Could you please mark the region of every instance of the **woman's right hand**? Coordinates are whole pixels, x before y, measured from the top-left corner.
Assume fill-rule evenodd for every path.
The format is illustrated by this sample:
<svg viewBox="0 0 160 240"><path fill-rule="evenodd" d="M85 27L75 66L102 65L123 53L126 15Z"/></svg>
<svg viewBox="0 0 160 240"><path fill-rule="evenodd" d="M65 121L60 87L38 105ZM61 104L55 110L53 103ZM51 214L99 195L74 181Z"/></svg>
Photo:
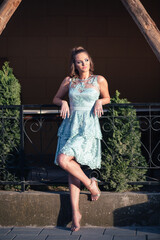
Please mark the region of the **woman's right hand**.
<svg viewBox="0 0 160 240"><path fill-rule="evenodd" d="M70 114L70 110L68 104L68 102L63 100L62 103L60 113L60 115L64 120L67 116L69 119Z"/></svg>

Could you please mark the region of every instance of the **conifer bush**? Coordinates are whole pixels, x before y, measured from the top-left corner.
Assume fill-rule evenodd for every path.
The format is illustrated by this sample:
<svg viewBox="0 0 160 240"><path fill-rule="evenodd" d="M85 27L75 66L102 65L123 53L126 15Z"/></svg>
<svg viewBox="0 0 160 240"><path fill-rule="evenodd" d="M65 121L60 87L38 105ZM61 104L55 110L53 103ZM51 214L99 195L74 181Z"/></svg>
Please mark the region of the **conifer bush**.
<svg viewBox="0 0 160 240"><path fill-rule="evenodd" d="M102 172L102 179L106 182L105 189L111 191L115 191L138 190L141 186L132 186L127 183L132 182L141 181L145 180L145 175L147 170L147 165L146 161L141 152L141 134L139 122L136 115L136 110L130 105L125 106L115 106L109 106L105 122L103 123L104 133L103 139L107 145L103 151ZM116 90L115 96L111 99L111 103L116 104L122 104L131 103L126 99L120 99L120 93Z"/></svg>
<svg viewBox="0 0 160 240"><path fill-rule="evenodd" d="M21 90L20 85L18 81L14 75L13 72L12 68L9 67L9 62L5 62L0 71L0 179L1 181L5 181L14 180L15 176L14 175L15 170L14 170L17 166L17 158L20 141L20 129L19 125L20 115L18 108L13 108L8 105L19 105L21 104L20 97L20 92Z"/></svg>

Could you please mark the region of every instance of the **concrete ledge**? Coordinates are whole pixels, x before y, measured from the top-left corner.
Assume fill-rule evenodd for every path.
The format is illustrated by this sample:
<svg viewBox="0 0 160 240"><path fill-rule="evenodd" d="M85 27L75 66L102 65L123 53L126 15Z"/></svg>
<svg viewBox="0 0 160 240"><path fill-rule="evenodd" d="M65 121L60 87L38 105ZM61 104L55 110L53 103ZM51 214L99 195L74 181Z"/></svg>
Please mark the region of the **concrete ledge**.
<svg viewBox="0 0 160 240"><path fill-rule="evenodd" d="M82 192L80 196L80 207L83 217L81 223L82 226L102 226L106 227L111 226L156 226L160 225L160 193L133 193L129 192L123 193L118 193L102 192L100 199L96 202L91 202L89 199L90 194L87 192ZM24 193L5 191L0 191L0 225L3 226L70 226L71 220L71 210L69 194L68 192L49 192L51 193L43 192L24 192Z"/></svg>

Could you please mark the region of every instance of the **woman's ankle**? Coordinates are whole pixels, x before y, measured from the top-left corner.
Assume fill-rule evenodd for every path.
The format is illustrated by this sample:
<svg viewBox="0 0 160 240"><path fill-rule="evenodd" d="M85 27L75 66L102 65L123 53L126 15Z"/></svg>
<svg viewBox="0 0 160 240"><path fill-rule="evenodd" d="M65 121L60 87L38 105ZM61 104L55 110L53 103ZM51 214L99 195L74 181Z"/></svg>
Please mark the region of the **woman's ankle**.
<svg viewBox="0 0 160 240"><path fill-rule="evenodd" d="M72 215L75 215L80 214L80 210L76 209L78 210L72 210Z"/></svg>

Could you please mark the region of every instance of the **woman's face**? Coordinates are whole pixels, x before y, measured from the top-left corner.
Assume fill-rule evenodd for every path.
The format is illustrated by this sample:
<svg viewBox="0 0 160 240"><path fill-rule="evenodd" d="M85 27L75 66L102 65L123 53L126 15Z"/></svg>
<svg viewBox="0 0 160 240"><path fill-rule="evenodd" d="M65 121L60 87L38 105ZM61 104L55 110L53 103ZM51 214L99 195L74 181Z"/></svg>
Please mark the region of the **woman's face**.
<svg viewBox="0 0 160 240"><path fill-rule="evenodd" d="M79 73L80 74L86 72L88 72L90 69L90 60L88 54L84 52L80 53L75 56L75 66Z"/></svg>

